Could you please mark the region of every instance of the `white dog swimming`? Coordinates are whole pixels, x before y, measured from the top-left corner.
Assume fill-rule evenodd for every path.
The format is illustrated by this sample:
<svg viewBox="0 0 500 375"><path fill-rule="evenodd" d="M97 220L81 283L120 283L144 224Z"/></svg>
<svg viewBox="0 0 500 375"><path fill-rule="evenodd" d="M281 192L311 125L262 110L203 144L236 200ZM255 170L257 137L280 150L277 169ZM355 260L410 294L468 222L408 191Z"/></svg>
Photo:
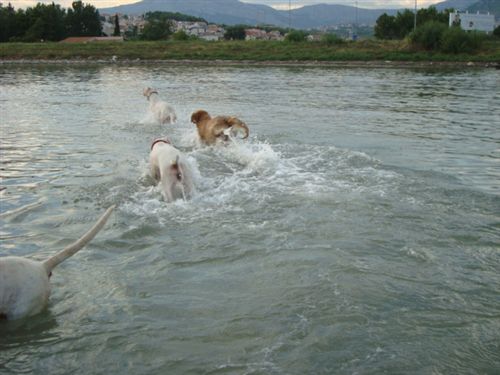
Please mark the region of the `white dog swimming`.
<svg viewBox="0 0 500 375"><path fill-rule="evenodd" d="M55 267L66 259L73 255L93 239L106 223L115 206L112 206L103 214L92 228L78 240L61 251L43 262L37 261L22 257L8 256L0 258L0 320L12 320L34 315L42 311L47 305L50 294L50 285L49 280Z"/></svg>
<svg viewBox="0 0 500 375"><path fill-rule="evenodd" d="M157 180L161 186L162 194L164 198L167 202L171 202L176 199L180 198L187 199L193 194L193 176L192 171L188 162L182 153L174 147L168 138L162 138L154 141L151 146L150 159L150 166L151 176Z"/></svg>
<svg viewBox="0 0 500 375"><path fill-rule="evenodd" d="M177 117L174 108L164 101L159 98L157 91L153 89L148 87L143 90L143 95L147 97L147 99L150 103L150 109L156 120L161 124L172 124L177 121Z"/></svg>

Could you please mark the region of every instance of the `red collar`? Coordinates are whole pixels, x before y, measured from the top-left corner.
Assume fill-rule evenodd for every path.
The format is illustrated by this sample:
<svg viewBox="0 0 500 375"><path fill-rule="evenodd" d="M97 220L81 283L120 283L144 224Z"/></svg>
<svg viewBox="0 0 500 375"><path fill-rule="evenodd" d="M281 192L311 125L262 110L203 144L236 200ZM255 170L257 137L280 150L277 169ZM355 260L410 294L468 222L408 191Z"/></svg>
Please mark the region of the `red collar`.
<svg viewBox="0 0 500 375"><path fill-rule="evenodd" d="M158 143L165 143L171 145L172 145L171 141L167 139L158 139L154 140L151 146L151 150L152 150L154 146Z"/></svg>

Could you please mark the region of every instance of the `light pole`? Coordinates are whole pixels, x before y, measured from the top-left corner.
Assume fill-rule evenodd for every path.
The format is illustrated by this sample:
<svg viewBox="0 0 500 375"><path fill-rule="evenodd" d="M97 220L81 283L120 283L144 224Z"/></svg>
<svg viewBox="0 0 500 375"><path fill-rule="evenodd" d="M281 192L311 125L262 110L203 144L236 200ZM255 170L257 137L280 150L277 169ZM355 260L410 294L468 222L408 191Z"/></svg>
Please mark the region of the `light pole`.
<svg viewBox="0 0 500 375"><path fill-rule="evenodd" d="M415 0L415 6L414 21L414 31L416 30L417 24L417 0Z"/></svg>
<svg viewBox="0 0 500 375"><path fill-rule="evenodd" d="M291 0L289 0L289 30L291 30Z"/></svg>
<svg viewBox="0 0 500 375"><path fill-rule="evenodd" d="M353 34L355 40L357 40L358 18L358 1L356 0L355 5L355 21L354 36Z"/></svg>

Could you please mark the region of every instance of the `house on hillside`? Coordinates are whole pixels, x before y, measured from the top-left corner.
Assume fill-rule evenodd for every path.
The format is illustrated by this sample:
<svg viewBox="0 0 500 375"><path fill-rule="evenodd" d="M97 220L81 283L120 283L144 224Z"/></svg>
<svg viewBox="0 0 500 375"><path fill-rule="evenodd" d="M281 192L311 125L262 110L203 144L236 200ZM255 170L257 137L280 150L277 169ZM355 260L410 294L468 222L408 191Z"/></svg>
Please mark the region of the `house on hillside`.
<svg viewBox="0 0 500 375"><path fill-rule="evenodd" d="M208 25L207 23L203 22L174 21L174 32L184 31L187 35L194 36L201 39L209 41L216 41L221 39L224 37L225 29L217 25L213 24Z"/></svg>
<svg viewBox="0 0 500 375"><path fill-rule="evenodd" d="M143 16L132 16L122 14L118 14L119 20L120 34L124 35L128 32L135 32L140 34L143 30L146 23ZM115 15L103 14L104 21L101 22L102 28L104 34L110 36L114 34L115 22Z"/></svg>
<svg viewBox="0 0 500 375"><path fill-rule="evenodd" d="M245 40L269 40L268 33L264 30L259 29L255 28L250 28L252 29L245 29Z"/></svg>
<svg viewBox="0 0 500 375"><path fill-rule="evenodd" d="M284 40L284 37L279 31L275 30L268 32L264 30L256 28L253 28L249 29L245 29L245 40L267 40L280 41Z"/></svg>
<svg viewBox="0 0 500 375"><path fill-rule="evenodd" d="M198 36L206 32L208 27L208 24L204 22L197 22L179 21L175 22L174 20L174 28L175 32L183 30L187 34L193 36Z"/></svg>
<svg viewBox="0 0 500 375"><path fill-rule="evenodd" d="M487 13L489 14L472 13L455 11L455 12L449 14L449 26L460 26L463 30L468 31L482 31L488 33L494 32L495 24L495 19L494 15Z"/></svg>
<svg viewBox="0 0 500 375"><path fill-rule="evenodd" d="M268 38L269 40L278 41L282 41L284 40L284 36L278 31L277 30L273 30L273 31L268 32Z"/></svg>

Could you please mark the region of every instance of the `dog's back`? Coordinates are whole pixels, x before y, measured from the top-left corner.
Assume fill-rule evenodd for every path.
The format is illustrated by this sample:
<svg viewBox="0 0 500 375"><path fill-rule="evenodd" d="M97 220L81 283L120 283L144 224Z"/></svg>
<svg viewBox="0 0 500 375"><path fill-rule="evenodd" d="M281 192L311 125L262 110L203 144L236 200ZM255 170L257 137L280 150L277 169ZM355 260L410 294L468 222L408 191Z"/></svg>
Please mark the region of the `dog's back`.
<svg viewBox="0 0 500 375"><path fill-rule="evenodd" d="M150 110L154 115L157 121L161 124L165 124L169 123L172 124L176 122L177 120L175 109L165 101L161 100L158 95L157 91L153 89L148 87L143 90L143 94L147 99L150 103Z"/></svg>
<svg viewBox="0 0 500 375"><path fill-rule="evenodd" d="M150 162L151 174L156 180L160 182L164 198L169 202L181 198L187 198L191 196L193 191L192 172L188 162L182 153L167 141L162 140L159 142L154 142L150 155Z"/></svg>
<svg viewBox="0 0 500 375"><path fill-rule="evenodd" d="M249 130L246 124L237 118L232 116L217 116L212 118L205 110L198 110L192 114L191 121L196 124L199 136L204 143L210 145L216 143L217 140L222 140L227 141L229 137L226 133L226 129L230 129L233 134L240 131L245 134L243 138L247 138L249 134Z"/></svg>
<svg viewBox="0 0 500 375"><path fill-rule="evenodd" d="M50 292L50 288L49 279L43 264L26 258L16 257L4 257L0 259L0 316L7 320L16 319L23 316L31 316L41 311L46 305Z"/></svg>

